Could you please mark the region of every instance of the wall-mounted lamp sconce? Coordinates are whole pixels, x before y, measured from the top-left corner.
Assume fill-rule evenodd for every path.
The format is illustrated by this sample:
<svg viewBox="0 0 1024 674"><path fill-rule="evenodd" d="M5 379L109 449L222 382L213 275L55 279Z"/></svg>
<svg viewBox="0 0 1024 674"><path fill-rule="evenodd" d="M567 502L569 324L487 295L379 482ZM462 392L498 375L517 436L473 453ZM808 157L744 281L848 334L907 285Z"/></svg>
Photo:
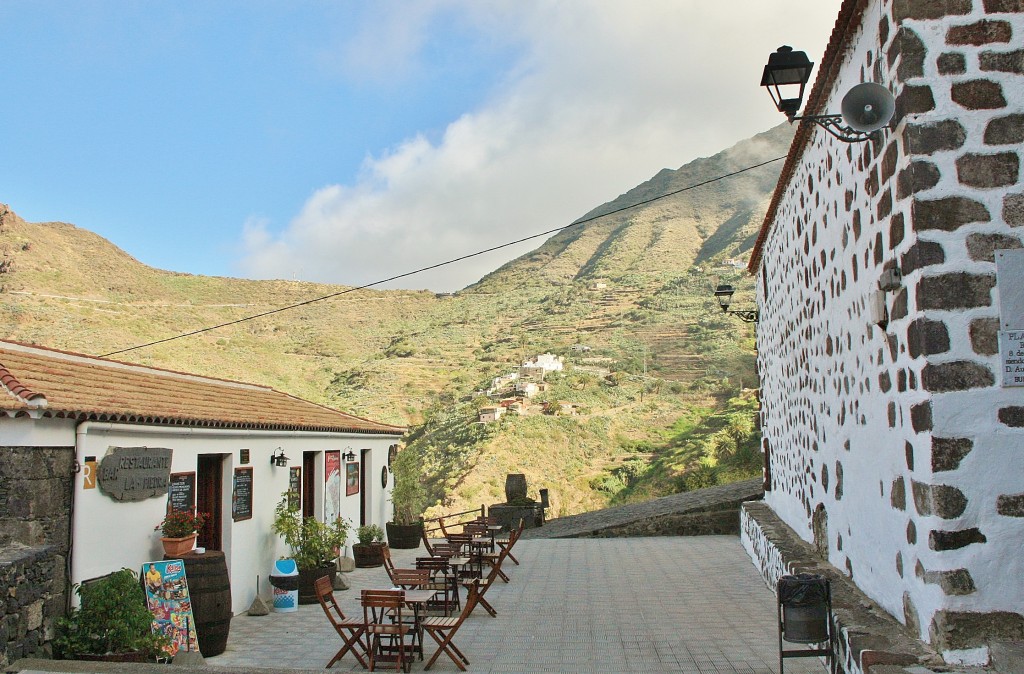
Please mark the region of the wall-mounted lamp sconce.
<svg viewBox="0 0 1024 674"><path fill-rule="evenodd" d="M278 467L288 467L289 458L283 453L283 448L279 447L276 451L276 455L273 451L270 460L271 465Z"/></svg>
<svg viewBox="0 0 1024 674"><path fill-rule="evenodd" d="M356 457L355 453L349 449L343 456L346 462L350 463L355 461Z"/></svg>
<svg viewBox="0 0 1024 674"><path fill-rule="evenodd" d="M714 292L714 295L723 311L725 313L734 315L746 322L757 322L759 317L758 311L754 310L729 310L732 296L736 290L730 285L724 284L718 285Z"/></svg>
<svg viewBox="0 0 1024 674"><path fill-rule="evenodd" d="M797 116L813 66L804 51L794 51L790 46L782 46L770 56L764 68L761 83L768 91L778 110L786 114L791 122L805 119L817 124L839 140L849 143L867 141L875 132L887 126L895 111L895 99L885 87L874 83L864 83L854 86L844 97L841 104L841 114L832 114Z"/></svg>

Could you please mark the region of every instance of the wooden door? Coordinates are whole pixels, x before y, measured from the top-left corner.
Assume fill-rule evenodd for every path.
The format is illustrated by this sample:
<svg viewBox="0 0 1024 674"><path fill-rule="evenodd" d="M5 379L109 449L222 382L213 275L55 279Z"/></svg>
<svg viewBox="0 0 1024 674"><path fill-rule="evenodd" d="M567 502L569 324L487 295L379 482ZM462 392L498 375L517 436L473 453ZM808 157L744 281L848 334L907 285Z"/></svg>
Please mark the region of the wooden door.
<svg viewBox="0 0 1024 674"><path fill-rule="evenodd" d="M316 472L316 462L319 452L308 452L303 452L302 487L302 514L303 518L315 517Z"/></svg>
<svg viewBox="0 0 1024 674"><path fill-rule="evenodd" d="M208 550L222 550L223 504L223 460L225 455L217 454L198 455L197 472L197 493L196 500L197 512L207 513L209 517L198 535L197 546L204 547Z"/></svg>

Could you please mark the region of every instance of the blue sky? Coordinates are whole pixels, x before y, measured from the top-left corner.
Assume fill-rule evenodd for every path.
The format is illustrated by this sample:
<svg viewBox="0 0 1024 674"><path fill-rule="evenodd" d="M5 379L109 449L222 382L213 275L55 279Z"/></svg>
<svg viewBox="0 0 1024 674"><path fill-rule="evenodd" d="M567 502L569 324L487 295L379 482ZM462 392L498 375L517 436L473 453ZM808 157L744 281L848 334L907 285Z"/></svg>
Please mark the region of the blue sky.
<svg viewBox="0 0 1024 674"><path fill-rule="evenodd" d="M650 0L640 3L590 0L540 1L420 0L416 2L179 2L108 0L0 0L0 97L0 200L28 221L66 221L98 233L146 264L168 270L208 275L298 279L347 284L366 283L567 223L660 171L708 155L783 121L757 83L766 56L783 42L805 50L818 62L838 10L839 0L724 1ZM401 281L396 286L445 290L465 286L512 257L540 244L536 242Z"/></svg>

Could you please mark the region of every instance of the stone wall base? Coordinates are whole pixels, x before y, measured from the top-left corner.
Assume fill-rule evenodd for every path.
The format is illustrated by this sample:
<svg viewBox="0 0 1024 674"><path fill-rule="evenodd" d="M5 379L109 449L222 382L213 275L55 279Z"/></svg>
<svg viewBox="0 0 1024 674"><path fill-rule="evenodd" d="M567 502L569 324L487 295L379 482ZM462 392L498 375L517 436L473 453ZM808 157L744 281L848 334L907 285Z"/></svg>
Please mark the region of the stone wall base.
<svg viewBox="0 0 1024 674"><path fill-rule="evenodd" d="M0 602L0 668L5 668L13 661L25 657L52 657L51 643L56 618L64 614L68 592L65 580L64 557L57 555L52 547L31 548L14 544L0 550L0 590L5 601Z"/></svg>
<svg viewBox="0 0 1024 674"><path fill-rule="evenodd" d="M833 633L838 636L835 648L837 671L847 674L919 674L936 671L949 672L941 656L913 635L900 623L863 593L843 573L818 557L813 547L804 541L763 502L750 502L743 505L740 515L741 542L770 588L774 591L779 577L786 574L807 573L821 574L830 580L832 595L832 613Z"/></svg>

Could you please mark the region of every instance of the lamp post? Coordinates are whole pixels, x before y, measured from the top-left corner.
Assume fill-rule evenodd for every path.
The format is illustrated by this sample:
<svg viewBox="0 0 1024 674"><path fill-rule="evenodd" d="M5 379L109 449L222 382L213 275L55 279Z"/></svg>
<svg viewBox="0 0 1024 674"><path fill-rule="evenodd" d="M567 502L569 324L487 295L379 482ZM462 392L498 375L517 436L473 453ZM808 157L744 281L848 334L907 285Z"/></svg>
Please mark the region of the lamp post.
<svg viewBox="0 0 1024 674"><path fill-rule="evenodd" d="M778 110L786 114L790 121L807 120L818 125L838 139L848 143L867 141L879 130L887 125L895 111L895 99L885 87L874 83L863 83L855 86L844 96L841 106L843 114L830 114L797 116L813 66L805 53L784 45L770 55L762 73L761 86L767 89Z"/></svg>
<svg viewBox="0 0 1024 674"><path fill-rule="evenodd" d="M731 298L735 291L731 285L725 284L717 286L714 292L714 295L723 311L725 313L734 315L746 322L757 322L759 318L758 310L730 310Z"/></svg>

